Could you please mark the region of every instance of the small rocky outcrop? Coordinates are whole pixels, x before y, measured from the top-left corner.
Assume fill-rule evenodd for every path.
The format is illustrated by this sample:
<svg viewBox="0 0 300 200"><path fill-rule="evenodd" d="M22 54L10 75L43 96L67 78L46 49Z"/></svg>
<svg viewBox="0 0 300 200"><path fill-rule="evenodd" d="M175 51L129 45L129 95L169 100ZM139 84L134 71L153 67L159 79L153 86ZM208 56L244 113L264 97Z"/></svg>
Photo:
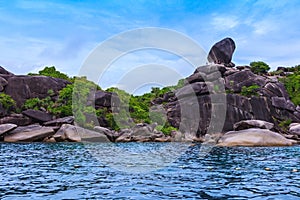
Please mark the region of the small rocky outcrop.
<svg viewBox="0 0 300 200"><path fill-rule="evenodd" d="M293 140L287 139L285 137L278 133L265 129L261 129L251 128L252 129L248 129L237 131L231 131L224 134L219 140L217 146L229 146L227 147L236 146L251 146L249 147L258 146L290 146L296 144L297 144L297 142Z"/></svg>
<svg viewBox="0 0 300 200"><path fill-rule="evenodd" d="M118 107L120 103L120 101L118 97L115 93L103 91L100 91L100 90L95 92L95 96L91 97L94 99L95 103L95 108L100 108L107 107L111 108L112 107Z"/></svg>
<svg viewBox="0 0 300 200"><path fill-rule="evenodd" d="M48 121L47 121L42 125L47 126L60 126L64 124L73 124L74 120L74 116L68 116L66 117L60 118Z"/></svg>
<svg viewBox="0 0 300 200"><path fill-rule="evenodd" d="M236 48L235 43L231 38L226 38L222 40L213 45L208 55L208 61L211 63L219 64L223 64L227 66L234 66L233 62L232 64L231 62L232 58L235 48Z"/></svg>
<svg viewBox="0 0 300 200"><path fill-rule="evenodd" d="M235 123L233 127L235 131L237 131L251 128L255 128L266 129L270 130L274 128L274 124L272 123L261 120L242 120L242 121Z"/></svg>
<svg viewBox="0 0 300 200"><path fill-rule="evenodd" d="M53 116L51 114L41 111L37 110L30 109L23 111L22 114L34 120L34 121L41 122L46 122L52 120Z"/></svg>
<svg viewBox="0 0 300 200"><path fill-rule="evenodd" d="M23 115L24 114L11 114L11 115L4 117L0 119L0 124L10 124L8 123L14 124L18 126L24 126L28 125L32 123L32 119Z"/></svg>
<svg viewBox="0 0 300 200"><path fill-rule="evenodd" d="M55 140L56 141L60 141L79 142L109 142L109 140L106 136L105 134L90 130L86 129L76 126L68 124L65 124L61 126L61 127L56 133L53 137Z"/></svg>
<svg viewBox="0 0 300 200"><path fill-rule="evenodd" d="M19 127L9 133L8 135L4 136L4 141L7 142L30 142L41 141L45 138L50 136L54 134L54 130L52 128L48 127L44 127L37 125L30 126L24 127Z"/></svg>
<svg viewBox="0 0 300 200"><path fill-rule="evenodd" d="M0 127L0 137L4 134L10 131L11 131L17 127L17 125L13 124L1 124Z"/></svg>
<svg viewBox="0 0 300 200"><path fill-rule="evenodd" d="M300 136L300 123L294 123L290 125L289 130L290 133L295 135Z"/></svg>
<svg viewBox="0 0 300 200"><path fill-rule="evenodd" d="M120 135L115 141L118 142L152 142L160 140L163 141L166 139L164 134L156 130L155 127L157 125L150 125L143 123L142 124L138 124L134 127L131 129L125 129L121 130ZM159 138L161 139L156 139Z"/></svg>

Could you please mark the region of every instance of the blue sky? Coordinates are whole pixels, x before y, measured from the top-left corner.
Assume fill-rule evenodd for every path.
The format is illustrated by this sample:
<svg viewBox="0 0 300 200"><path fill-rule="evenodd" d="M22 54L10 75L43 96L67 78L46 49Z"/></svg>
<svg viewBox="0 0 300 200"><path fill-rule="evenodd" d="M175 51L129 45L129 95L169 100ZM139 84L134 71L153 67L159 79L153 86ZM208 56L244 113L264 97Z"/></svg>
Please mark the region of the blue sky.
<svg viewBox="0 0 300 200"><path fill-rule="evenodd" d="M158 27L171 29L186 34L202 46L207 53L214 43L225 37L231 37L235 40L237 48L232 61L237 64L248 64L252 61L257 60L265 61L274 69L278 66L292 66L300 63L300 19L299 15L300 1L294 0L285 1L259 0L213 0L196 0L192 1L186 0L167 0L163 1L129 0L124 1L104 0L95 1L89 0L54 0L50 1L16 0L0 0L0 65L16 74L23 74L37 71L45 66L55 66L60 70L71 75L76 75L84 61L92 50L99 44L108 38L121 32L136 28L151 27ZM170 56L145 54L144 60L150 63L152 58L162 62L172 64ZM134 64L134 59L130 58L132 62L127 64ZM138 60L142 56L136 56Z"/></svg>

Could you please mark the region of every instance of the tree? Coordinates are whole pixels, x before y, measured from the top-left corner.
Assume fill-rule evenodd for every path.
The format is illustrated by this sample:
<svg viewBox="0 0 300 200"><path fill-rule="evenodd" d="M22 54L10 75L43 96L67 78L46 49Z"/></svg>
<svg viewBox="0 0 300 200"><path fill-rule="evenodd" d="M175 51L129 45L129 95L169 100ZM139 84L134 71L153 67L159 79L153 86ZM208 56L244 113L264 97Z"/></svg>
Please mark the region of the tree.
<svg viewBox="0 0 300 200"><path fill-rule="evenodd" d="M51 67L47 67L47 65L44 69L39 71L38 74L29 73L28 75L40 75L47 76L51 77L64 79L69 81L72 82L73 82L73 79L69 77L65 74L56 70L57 69L53 66Z"/></svg>
<svg viewBox="0 0 300 200"><path fill-rule="evenodd" d="M270 68L269 65L262 61L255 61L250 63L250 68L253 73L258 74L263 74L267 73Z"/></svg>

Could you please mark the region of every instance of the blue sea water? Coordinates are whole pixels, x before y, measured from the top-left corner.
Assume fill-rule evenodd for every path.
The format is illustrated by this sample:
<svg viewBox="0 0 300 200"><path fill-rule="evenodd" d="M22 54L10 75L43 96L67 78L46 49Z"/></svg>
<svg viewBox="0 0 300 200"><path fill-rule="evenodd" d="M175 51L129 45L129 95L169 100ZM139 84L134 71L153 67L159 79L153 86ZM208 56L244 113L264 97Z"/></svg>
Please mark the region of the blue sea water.
<svg viewBox="0 0 300 200"><path fill-rule="evenodd" d="M291 147L253 148L237 147L233 148L215 147L204 156L199 154L202 148L200 144L187 146L181 154L172 154L172 148L164 148L168 143L117 143L118 151L110 145L106 144L56 143L51 144L41 143L15 144L0 143L0 198L5 200L12 199L138 199L266 199L300 199L300 146ZM163 155L148 152L157 152L157 149L164 149ZM130 152L137 157L127 158L125 153ZM154 163L154 156L159 157L158 163ZM177 143L175 149L180 149Z"/></svg>

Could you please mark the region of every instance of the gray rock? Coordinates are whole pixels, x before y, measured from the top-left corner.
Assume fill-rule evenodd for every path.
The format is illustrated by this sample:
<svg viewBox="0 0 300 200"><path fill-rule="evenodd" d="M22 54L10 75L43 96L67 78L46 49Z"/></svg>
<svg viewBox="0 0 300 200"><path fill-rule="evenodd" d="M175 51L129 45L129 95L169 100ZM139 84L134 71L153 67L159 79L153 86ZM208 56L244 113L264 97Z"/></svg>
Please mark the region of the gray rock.
<svg viewBox="0 0 300 200"><path fill-rule="evenodd" d="M133 130L127 129L124 129L120 130L119 134L121 135L115 139L115 142L131 142L132 140L132 135L131 137L132 131Z"/></svg>
<svg viewBox="0 0 300 200"><path fill-rule="evenodd" d="M73 124L74 120L74 116L68 116L66 117L60 118L45 122L44 125L47 126L61 126L63 124Z"/></svg>
<svg viewBox="0 0 300 200"><path fill-rule="evenodd" d="M7 80L1 77L0 78L0 92L2 92L3 91L5 86L8 84Z"/></svg>
<svg viewBox="0 0 300 200"><path fill-rule="evenodd" d="M297 142L293 140L286 139L285 137L278 133L265 129L260 129L250 128L252 129L248 129L239 131L233 131L225 133L220 139L217 145L218 146L290 146L296 144Z"/></svg>
<svg viewBox="0 0 300 200"><path fill-rule="evenodd" d="M100 90L95 92L95 96L93 97L95 101L95 106L96 108L101 107L115 107L119 106L120 102L120 100L117 94L109 92L101 91Z"/></svg>
<svg viewBox="0 0 300 200"><path fill-rule="evenodd" d="M109 142L109 140L106 136L105 134L97 132L82 128L83 127L74 126L69 124L65 124L61 126L61 127L56 133L53 137L54 137L56 141L60 142L60 141L79 142Z"/></svg>
<svg viewBox="0 0 300 200"><path fill-rule="evenodd" d="M193 74L187 78L186 79L187 82L191 84L197 82L204 82L207 78L206 79L206 74L201 72L198 72Z"/></svg>
<svg viewBox="0 0 300 200"><path fill-rule="evenodd" d="M212 63L221 64L230 64L232 59L233 54L235 49L235 45L234 41L230 38L226 38L222 40L213 45L208 55L208 61Z"/></svg>
<svg viewBox="0 0 300 200"><path fill-rule="evenodd" d="M241 92L243 86L250 87L248 86L257 85L261 87L262 87L267 83L267 79L264 77L256 75L252 72L249 70L245 70L235 73L234 73L226 77L225 78L225 88L234 92L237 93Z"/></svg>
<svg viewBox="0 0 300 200"><path fill-rule="evenodd" d="M12 130L16 128L18 126L14 124L1 124L0 127L0 136L4 135L3 134L7 133Z"/></svg>
<svg viewBox="0 0 300 200"><path fill-rule="evenodd" d="M103 133L98 132L82 128L80 128L79 131L80 136L82 141L85 142L110 142L110 141L107 136Z"/></svg>
<svg viewBox="0 0 300 200"><path fill-rule="evenodd" d="M95 126L94 129L95 131L103 134L107 136L106 137L112 142L116 142L114 141L120 136L119 132L114 131L110 130L107 128L99 126Z"/></svg>
<svg viewBox="0 0 300 200"><path fill-rule="evenodd" d="M140 124L136 124L136 126L131 129L122 129L119 133L120 136L115 139L115 142L150 142L157 141L161 140L156 138L162 138L161 141L165 141L165 135L162 133L154 129L155 128L155 124L150 125L148 124L142 123Z"/></svg>
<svg viewBox="0 0 300 200"><path fill-rule="evenodd" d="M289 130L290 133L300 136L300 124L296 124L296 125L290 127Z"/></svg>
<svg viewBox="0 0 300 200"><path fill-rule="evenodd" d="M0 67L0 74L3 75L12 75L14 74L10 72L5 69L1 66Z"/></svg>
<svg viewBox="0 0 300 200"><path fill-rule="evenodd" d="M273 128L275 124L261 120L244 120L234 124L234 130L238 131L241 130L252 128L269 129L269 130Z"/></svg>
<svg viewBox="0 0 300 200"><path fill-rule="evenodd" d="M67 124L63 124L59 130L56 133L53 137L55 140L59 142L64 141L77 142L81 142L81 138L79 132L78 127L71 125Z"/></svg>
<svg viewBox="0 0 300 200"><path fill-rule="evenodd" d="M299 104L296 108L296 111L299 112L300 112L300 108Z"/></svg>
<svg viewBox="0 0 300 200"><path fill-rule="evenodd" d="M132 131L130 135L132 141L143 142L147 142L154 141L154 139L162 136L159 132L155 132L154 129L156 125L155 124L151 125L143 123L144 124L137 124L134 128L133 126Z"/></svg>
<svg viewBox="0 0 300 200"><path fill-rule="evenodd" d="M52 120L53 116L50 114L42 111L30 109L26 110L21 113L24 114L24 115L40 122L46 122Z"/></svg>
<svg viewBox="0 0 300 200"><path fill-rule="evenodd" d="M265 85L263 89L263 92L266 96L271 97L285 97L283 98L287 99L289 98L288 93L287 93L283 84L277 81L277 82L274 83L270 82Z"/></svg>
<svg viewBox="0 0 300 200"><path fill-rule="evenodd" d="M187 85L179 89L175 94L178 99L185 98L190 96L201 95L209 94L209 92L207 84L203 82L198 82Z"/></svg>
<svg viewBox="0 0 300 200"><path fill-rule="evenodd" d="M21 132L27 132L41 129L42 127L41 125L37 124L30 124L32 125L23 126L19 126L13 130L9 132L11 133L9 134L13 134Z"/></svg>
<svg viewBox="0 0 300 200"><path fill-rule="evenodd" d="M300 112L296 111L293 113L299 120L297 121L300 121Z"/></svg>
<svg viewBox="0 0 300 200"><path fill-rule="evenodd" d="M228 70L223 64L207 64L209 65L199 66L194 72L194 74L198 73L202 73L203 74L208 75L212 73L219 72L221 76L222 75Z"/></svg>
<svg viewBox="0 0 300 200"><path fill-rule="evenodd" d="M53 135L54 133L53 129L48 127L34 126L29 126L27 127L19 127L14 130L8 135L5 136L4 139L5 142L30 142L41 141L45 138Z"/></svg>
<svg viewBox="0 0 300 200"><path fill-rule="evenodd" d="M272 105L277 108L282 109L290 110L291 111L295 111L296 107L290 100L287 100L283 97L272 97Z"/></svg>
<svg viewBox="0 0 300 200"><path fill-rule="evenodd" d="M12 114L12 115L5 117L1 118L0 120L0 124L10 123L15 124L19 126L24 126L28 125L32 123L32 120L29 118L21 114Z"/></svg>

